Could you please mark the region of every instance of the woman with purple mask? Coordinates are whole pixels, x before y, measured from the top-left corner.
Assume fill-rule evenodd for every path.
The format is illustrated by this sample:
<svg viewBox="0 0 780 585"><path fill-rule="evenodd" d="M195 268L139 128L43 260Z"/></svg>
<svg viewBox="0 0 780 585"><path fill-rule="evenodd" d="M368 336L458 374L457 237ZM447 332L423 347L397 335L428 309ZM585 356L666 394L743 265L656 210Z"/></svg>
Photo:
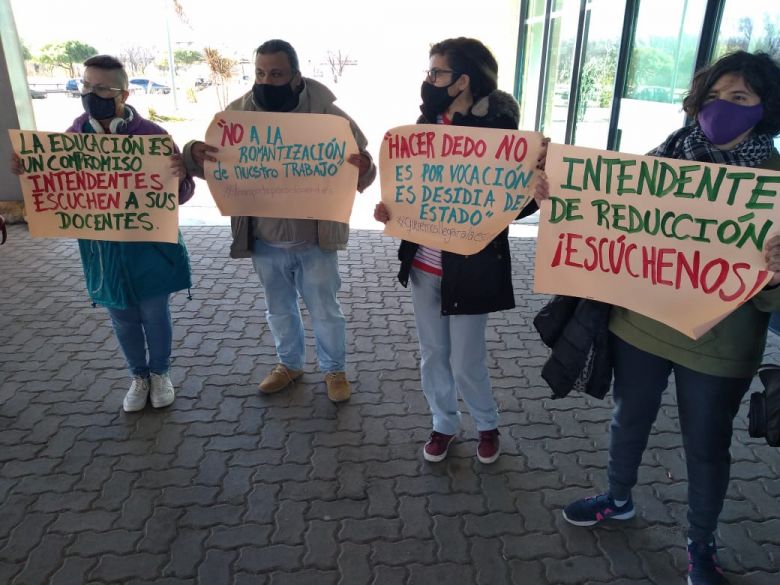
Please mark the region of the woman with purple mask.
<svg viewBox="0 0 780 585"><path fill-rule="evenodd" d="M631 493L647 442L671 373L675 376L678 409L688 474L688 585L722 585L728 583L718 563L714 535L730 480L730 446L734 419L763 355L770 313L780 308L780 235L773 233L766 246L767 269L776 272L766 288L696 341L658 322L621 307L613 307L609 327L614 376L614 409L610 432L607 493L570 503L562 512L567 522L579 526L592 526L604 520L627 520L635 515ZM695 75L690 91L683 101L683 109L696 122L676 131L649 154L678 159L780 170L780 158L772 140L780 131L780 68L768 55L737 52L725 56Z"/></svg>

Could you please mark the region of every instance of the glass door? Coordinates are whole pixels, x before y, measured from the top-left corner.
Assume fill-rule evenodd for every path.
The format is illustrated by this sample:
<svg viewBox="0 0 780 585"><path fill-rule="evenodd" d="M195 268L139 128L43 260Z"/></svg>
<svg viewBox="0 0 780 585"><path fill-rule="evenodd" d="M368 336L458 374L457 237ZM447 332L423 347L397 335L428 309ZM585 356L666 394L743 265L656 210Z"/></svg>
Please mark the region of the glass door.
<svg viewBox="0 0 780 585"><path fill-rule="evenodd" d="M554 142L565 143L573 67L577 37L579 11L581 0L554 0L549 22L549 49L544 77L541 116L539 129Z"/></svg>
<svg viewBox="0 0 780 585"><path fill-rule="evenodd" d="M573 139L571 143L583 146L603 149L607 148L609 125L611 115L624 15L625 11L625 0L589 0L583 28L583 54L575 114Z"/></svg>
<svg viewBox="0 0 780 585"><path fill-rule="evenodd" d="M703 0L641 0L635 27L634 40L630 55L626 84L620 104L616 150L638 154L644 154L662 142L672 132L684 124L685 116L682 110L682 99L688 88L694 71L697 50L707 2Z"/></svg>

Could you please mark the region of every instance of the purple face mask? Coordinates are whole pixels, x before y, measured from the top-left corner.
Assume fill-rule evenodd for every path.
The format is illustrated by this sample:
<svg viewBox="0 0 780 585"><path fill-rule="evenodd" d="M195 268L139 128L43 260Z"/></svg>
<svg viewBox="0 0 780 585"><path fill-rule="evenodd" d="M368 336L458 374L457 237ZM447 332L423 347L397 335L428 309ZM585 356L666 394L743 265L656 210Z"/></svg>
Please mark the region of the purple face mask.
<svg viewBox="0 0 780 585"><path fill-rule="evenodd" d="M763 106L759 103L753 106L744 106L720 99L716 99L702 107L697 117L700 126L703 132L713 145L727 144L760 122L764 114Z"/></svg>

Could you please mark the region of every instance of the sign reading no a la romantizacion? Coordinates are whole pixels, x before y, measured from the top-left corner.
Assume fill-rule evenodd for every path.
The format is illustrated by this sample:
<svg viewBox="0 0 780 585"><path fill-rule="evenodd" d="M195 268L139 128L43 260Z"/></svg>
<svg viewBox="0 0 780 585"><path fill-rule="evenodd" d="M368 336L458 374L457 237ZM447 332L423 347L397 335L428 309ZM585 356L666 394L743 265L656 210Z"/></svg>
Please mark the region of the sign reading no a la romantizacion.
<svg viewBox="0 0 780 585"><path fill-rule="evenodd" d="M385 134L380 153L380 169L382 200L391 216L385 227L385 234L446 251L462 254L473 254L479 252L515 219L526 204L532 200L532 187L538 158L544 144L541 133L444 125L408 125L391 129Z"/></svg>
<svg viewBox="0 0 780 585"><path fill-rule="evenodd" d="M211 193L222 215L330 220L348 224L357 187L358 168L347 160L351 154L357 154L358 150L348 120L337 115L238 111L225 111L217 114L207 130L205 142L219 149L215 156L217 163L205 162L204 171Z"/></svg>
<svg viewBox="0 0 780 585"><path fill-rule="evenodd" d="M776 206L780 173L768 170L626 154L554 144L549 145L546 167L550 182L551 200L544 202L536 252L535 291L597 299L632 310L668 325L695 340L760 291L773 275L767 270L763 247L770 237L778 233Z"/></svg>
<svg viewBox="0 0 780 585"><path fill-rule="evenodd" d="M179 179L173 176L169 156L174 153L174 143L169 135L134 136L111 134L56 133L9 130L13 150L20 158L23 173L20 178L30 232L33 237L66 238L118 241L151 241L176 243L178 239L178 197Z"/></svg>

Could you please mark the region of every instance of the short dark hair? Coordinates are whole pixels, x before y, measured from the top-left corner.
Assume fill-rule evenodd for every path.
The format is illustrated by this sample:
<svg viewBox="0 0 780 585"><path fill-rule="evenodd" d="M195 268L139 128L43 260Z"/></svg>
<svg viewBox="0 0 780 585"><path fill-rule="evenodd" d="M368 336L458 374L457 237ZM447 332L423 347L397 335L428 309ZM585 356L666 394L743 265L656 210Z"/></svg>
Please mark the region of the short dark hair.
<svg viewBox="0 0 780 585"><path fill-rule="evenodd" d="M283 52L287 55L293 73L297 73L299 70L299 63L297 54L295 50L289 42L279 39L272 39L263 43L256 49L255 54L269 54Z"/></svg>
<svg viewBox="0 0 780 585"><path fill-rule="evenodd" d="M89 58L82 64L86 67L90 67L115 72L116 78L121 88L126 90L128 87L128 76L121 61L114 57L109 55L96 55Z"/></svg>
<svg viewBox="0 0 780 585"><path fill-rule="evenodd" d="M476 39L463 37L458 37L444 40L433 45L430 50L429 55L442 55L446 57L450 67L458 73L468 75L470 80L470 88L475 100L488 95L497 89L498 65L496 60L492 53L483 43Z"/></svg>
<svg viewBox="0 0 780 585"><path fill-rule="evenodd" d="M747 86L759 96L764 110L764 116L754 129L754 133L776 135L780 132L780 66L767 54L762 52L750 53L743 51L737 51L725 55L710 65L698 71L693 78L690 89L683 101L683 109L692 119L697 117L713 85L725 74L737 74L743 78Z"/></svg>

